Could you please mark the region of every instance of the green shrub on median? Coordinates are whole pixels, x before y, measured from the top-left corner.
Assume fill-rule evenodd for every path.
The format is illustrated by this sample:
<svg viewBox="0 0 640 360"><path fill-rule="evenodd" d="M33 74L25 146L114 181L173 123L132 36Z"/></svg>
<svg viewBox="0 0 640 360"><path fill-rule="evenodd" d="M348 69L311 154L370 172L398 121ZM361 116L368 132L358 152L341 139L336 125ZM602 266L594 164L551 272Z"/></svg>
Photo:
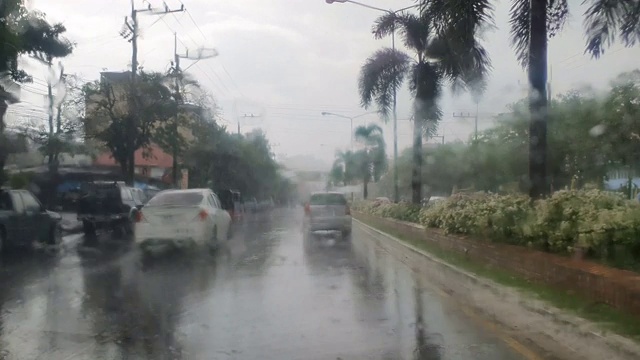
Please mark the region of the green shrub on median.
<svg viewBox="0 0 640 360"><path fill-rule="evenodd" d="M640 204L625 199L618 193L595 190L569 190L557 192L546 199L533 202L523 195L471 194L457 194L421 209L414 205L404 203L396 204L384 204L372 202L360 202L354 205L354 209L372 215L419 223L427 227L440 228L450 234L465 234L492 241L531 247L549 252L565 254L573 253L578 248L586 250L588 256L609 262L616 266L639 268L640 262Z"/></svg>

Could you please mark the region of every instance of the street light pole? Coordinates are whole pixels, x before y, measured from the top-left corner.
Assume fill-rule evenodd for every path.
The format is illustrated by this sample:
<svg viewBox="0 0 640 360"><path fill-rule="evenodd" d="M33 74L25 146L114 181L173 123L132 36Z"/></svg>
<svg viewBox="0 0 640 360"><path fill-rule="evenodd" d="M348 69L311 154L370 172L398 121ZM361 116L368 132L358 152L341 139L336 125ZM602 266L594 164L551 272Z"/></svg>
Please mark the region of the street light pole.
<svg viewBox="0 0 640 360"><path fill-rule="evenodd" d="M397 90L394 86L393 93L393 113L394 145L394 177L394 202L399 202L398 172L398 144L397 121ZM394 15L400 12L414 8L419 7L419 4L405 7L394 11L380 8L356 1L352 0L325 0L326 4L341 3L349 3L370 9ZM395 27L391 32L392 42L392 48L395 52Z"/></svg>
<svg viewBox="0 0 640 360"><path fill-rule="evenodd" d="M394 202L397 203L399 202L399 196L398 173L398 149L397 116L397 91L395 85L393 91L393 119L394 141L394 198ZM395 25L392 32L392 48L395 53Z"/></svg>
<svg viewBox="0 0 640 360"><path fill-rule="evenodd" d="M353 151L354 136L353 127L353 120L360 117L368 115L378 113L376 112L369 112L365 113L355 116L351 117L334 113L328 112L322 112L321 114L324 116L333 116L348 119L350 120L351 138L351 151Z"/></svg>

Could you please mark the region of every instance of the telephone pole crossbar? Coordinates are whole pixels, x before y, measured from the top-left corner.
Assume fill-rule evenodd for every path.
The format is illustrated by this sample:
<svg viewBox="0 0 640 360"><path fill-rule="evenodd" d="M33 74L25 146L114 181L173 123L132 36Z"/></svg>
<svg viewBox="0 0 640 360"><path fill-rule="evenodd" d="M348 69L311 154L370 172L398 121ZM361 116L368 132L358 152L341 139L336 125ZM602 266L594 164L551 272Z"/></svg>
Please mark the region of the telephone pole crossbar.
<svg viewBox="0 0 640 360"><path fill-rule="evenodd" d="M473 118L474 120L474 142L477 142L478 138L478 113L477 110L475 116L470 113L453 113L453 117L456 118Z"/></svg>

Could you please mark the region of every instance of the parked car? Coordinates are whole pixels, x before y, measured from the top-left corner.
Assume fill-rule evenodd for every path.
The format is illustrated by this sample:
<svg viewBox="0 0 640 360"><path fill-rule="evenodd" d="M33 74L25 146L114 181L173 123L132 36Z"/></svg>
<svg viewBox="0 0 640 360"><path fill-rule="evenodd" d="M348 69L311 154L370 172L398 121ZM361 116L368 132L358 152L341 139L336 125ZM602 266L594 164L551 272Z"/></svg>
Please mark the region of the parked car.
<svg viewBox="0 0 640 360"><path fill-rule="evenodd" d="M60 225L61 219L60 214L46 210L44 207L32 193L26 190L0 189L0 251L12 247L30 247L36 242L51 244L57 244L61 241L62 237Z"/></svg>
<svg viewBox="0 0 640 360"><path fill-rule="evenodd" d="M228 212L224 210L218 197L214 192L208 189L191 189L187 190L168 190L162 191L152 198L135 216L135 242L142 250L173 248L184 249L199 246L205 246L212 250L216 249L220 243L227 240L230 229L231 218Z"/></svg>
<svg viewBox="0 0 640 360"><path fill-rule="evenodd" d="M258 203L255 197L250 199L244 202L244 207L245 211L254 213L258 211Z"/></svg>
<svg viewBox="0 0 640 360"><path fill-rule="evenodd" d="M77 212L78 220L82 222L85 235L94 235L97 229L122 230L126 233L132 233L132 220L135 212L143 206L146 197L142 197L138 189L127 187L123 182L107 181L95 181L84 184L82 197L78 201L78 208Z"/></svg>
<svg viewBox="0 0 640 360"><path fill-rule="evenodd" d="M236 222L242 220L244 211L243 210L243 205L241 199L241 195L240 191L227 189L219 192L219 196L221 201L222 208L228 211L231 217L233 222Z"/></svg>
<svg viewBox="0 0 640 360"><path fill-rule="evenodd" d="M305 216L303 225L306 232L311 233L317 231L340 231L344 239L350 237L352 228L352 219L349 205L345 195L337 192L316 192L311 195L309 200L305 205Z"/></svg>

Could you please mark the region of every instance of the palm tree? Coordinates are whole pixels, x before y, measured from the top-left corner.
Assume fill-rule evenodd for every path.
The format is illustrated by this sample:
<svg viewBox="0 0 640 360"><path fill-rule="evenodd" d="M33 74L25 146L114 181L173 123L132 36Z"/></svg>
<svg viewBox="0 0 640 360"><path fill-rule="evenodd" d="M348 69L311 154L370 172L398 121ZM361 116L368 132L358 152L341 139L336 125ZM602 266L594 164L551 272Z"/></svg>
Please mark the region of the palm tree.
<svg viewBox="0 0 640 360"><path fill-rule="evenodd" d="M436 27L429 20L410 13L390 13L380 17L373 26L374 36L379 39L391 34L398 29L406 47L413 52L412 56L397 50L386 48L379 50L367 59L361 70L359 81L359 89L362 105L367 109L374 101L386 121L392 105L393 95L402 84L405 78L409 78L409 88L415 99L413 113L414 126L413 135L412 201L418 205L421 200L422 177L421 179L423 137L432 136L435 132L442 114L437 102L441 94L443 84L449 82L456 88L472 88L483 79L490 66L485 50L477 42L467 43L464 49L453 47L446 37L438 35L435 31Z"/></svg>
<svg viewBox="0 0 640 360"><path fill-rule="evenodd" d="M383 136L383 131L381 127L371 123L370 125L357 127L354 133L356 140L364 145L366 148L356 153L358 173L363 181L363 197L365 200L368 196L368 184L371 180L378 181L386 167L386 161L385 144Z"/></svg>
<svg viewBox="0 0 640 360"><path fill-rule="evenodd" d="M547 175L547 139L548 101L546 93L547 75L547 40L561 31L569 13L568 0L511 0L511 10L509 23L511 27L511 42L519 62L527 69L530 86L529 105L530 112L529 137L529 194L533 199L547 194L549 190ZM634 45L640 36L640 5L637 0L584 0L590 5L585 14L586 51L596 58L602 55L607 47L619 36L626 47ZM493 5L491 0L450 1L440 0L420 0L422 17L436 24L438 33L449 38L454 47L463 48L465 43L473 43L479 31L493 26Z"/></svg>

